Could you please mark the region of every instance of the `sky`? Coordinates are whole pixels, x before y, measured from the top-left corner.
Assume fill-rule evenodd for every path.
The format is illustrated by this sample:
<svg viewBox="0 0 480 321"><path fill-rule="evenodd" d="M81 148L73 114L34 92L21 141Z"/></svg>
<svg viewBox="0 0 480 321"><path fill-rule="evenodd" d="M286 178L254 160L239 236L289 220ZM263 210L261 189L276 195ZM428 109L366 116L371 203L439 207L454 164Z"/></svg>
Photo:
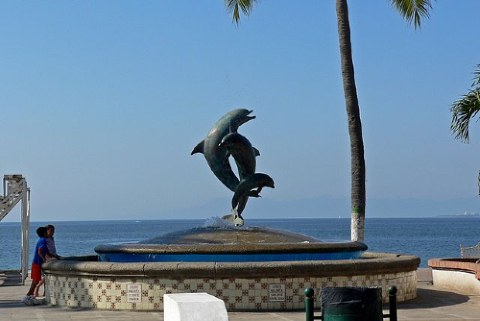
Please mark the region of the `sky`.
<svg viewBox="0 0 480 321"><path fill-rule="evenodd" d="M202 155L189 153L222 115L235 108L251 108L256 118L238 129L262 154L257 159L257 171L269 174L275 181L276 189L263 189L261 202L300 202L317 198L349 199L350 190L350 150L340 65L334 0L304 0L297 2L282 0L262 0L257 3L252 13L235 26L222 1L54 1L11 1L0 1L0 174L23 174L31 190L31 220L164 219L175 218L175 211L191 209L191 218L201 218L206 215L194 209L219 199L227 200L219 212L227 210L232 193L215 178ZM367 174L367 213L369 199L444 201L463 199L476 202L477 208L464 209L480 212L477 177L480 166L480 123L472 122L470 144L455 140L450 131L450 105L470 89L474 71L480 62L480 44L478 40L480 1L472 0L434 2L430 18L417 30L403 20L388 1L349 0L349 7L355 76L362 118ZM19 220L18 208L6 217L6 221ZM317 217L337 215L318 210Z"/></svg>

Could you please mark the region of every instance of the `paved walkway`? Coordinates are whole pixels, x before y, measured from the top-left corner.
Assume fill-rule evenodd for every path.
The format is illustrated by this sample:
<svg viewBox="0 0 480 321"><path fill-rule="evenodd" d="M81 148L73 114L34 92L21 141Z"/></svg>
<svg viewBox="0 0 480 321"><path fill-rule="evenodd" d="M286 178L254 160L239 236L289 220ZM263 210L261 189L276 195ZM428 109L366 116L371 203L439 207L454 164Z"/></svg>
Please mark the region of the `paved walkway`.
<svg viewBox="0 0 480 321"><path fill-rule="evenodd" d="M137 320L141 321L164 320L162 312L105 311L101 310L81 310L52 307L47 305L37 306L26 306L20 301L28 290L28 286L20 286L16 285L10 286L2 285L0 289L0 321L62 321L75 320L118 321ZM427 282L419 282L418 289L418 297L414 300L398 304L398 312L399 320L445 321L470 320L480 321L480 295L468 295L444 291L435 288ZM305 321L305 312L265 312L261 313L245 312L230 312L229 321Z"/></svg>

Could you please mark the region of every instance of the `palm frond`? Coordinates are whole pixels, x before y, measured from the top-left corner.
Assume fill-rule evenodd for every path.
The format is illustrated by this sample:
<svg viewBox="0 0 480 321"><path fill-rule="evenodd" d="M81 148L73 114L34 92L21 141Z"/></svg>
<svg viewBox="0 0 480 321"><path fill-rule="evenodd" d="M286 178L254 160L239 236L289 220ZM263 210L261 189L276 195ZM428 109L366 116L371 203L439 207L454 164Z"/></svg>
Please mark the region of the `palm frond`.
<svg viewBox="0 0 480 321"><path fill-rule="evenodd" d="M451 130L454 134L456 139L459 139L465 142L469 142L469 128L470 120L476 116L476 114L480 112L480 65L477 65L477 69L474 73L474 79L470 91L460 99L453 103L451 109L452 115Z"/></svg>
<svg viewBox="0 0 480 321"><path fill-rule="evenodd" d="M475 88L460 99L456 101L452 104L451 111L452 113L451 130L454 134L456 139L460 139L461 141L468 142L469 140L469 128L470 120L475 117L478 112L480 112L480 88Z"/></svg>
<svg viewBox="0 0 480 321"><path fill-rule="evenodd" d="M229 13L232 13L232 19L234 23L238 24L240 20L240 10L242 11L244 15L248 16L250 13L256 0L225 0L225 4Z"/></svg>
<svg viewBox="0 0 480 321"><path fill-rule="evenodd" d="M429 18L429 12L432 8L432 0L391 0L393 7L394 5L407 22L411 23L413 22L415 28L421 28L421 22L422 18Z"/></svg>
<svg viewBox="0 0 480 321"><path fill-rule="evenodd" d="M450 109L452 113L452 121L450 128L456 139L459 139L465 142L468 142L470 137L469 132L470 120L475 117L480 110L480 65L477 65L477 69L474 73L474 78L471 90L459 100L455 101Z"/></svg>
<svg viewBox="0 0 480 321"><path fill-rule="evenodd" d="M476 87L474 86L480 87L480 64L477 65L477 69L478 70L474 71L474 80L472 84L472 87Z"/></svg>

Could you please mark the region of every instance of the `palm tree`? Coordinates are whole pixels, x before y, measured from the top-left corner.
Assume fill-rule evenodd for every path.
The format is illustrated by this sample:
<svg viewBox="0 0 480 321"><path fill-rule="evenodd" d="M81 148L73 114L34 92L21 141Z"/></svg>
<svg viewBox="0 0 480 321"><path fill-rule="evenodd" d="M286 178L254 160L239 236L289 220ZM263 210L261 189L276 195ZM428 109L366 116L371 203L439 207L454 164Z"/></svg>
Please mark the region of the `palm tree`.
<svg viewBox="0 0 480 321"><path fill-rule="evenodd" d="M470 120L475 117L480 110L480 65L477 65L477 69L474 73L474 82L472 83L470 91L460 99L454 102L451 108L452 116L451 129L456 139L460 139L461 141L468 142L469 140L469 128Z"/></svg>
<svg viewBox="0 0 480 321"><path fill-rule="evenodd" d="M354 241L364 241L365 229L365 213L366 201L364 148L360 112L355 81L350 36L350 28L348 12L347 0L336 0L336 6L342 74L350 140L351 158L351 239ZM391 0L392 4L409 23L413 23L415 28L420 27L422 17L428 17L431 7L431 0ZM233 21L238 24L240 17L240 9L245 15L249 15L256 0L225 0L225 4L229 10L233 15Z"/></svg>
<svg viewBox="0 0 480 321"><path fill-rule="evenodd" d="M458 100L453 103L451 109L452 114L451 129L456 139L469 143L469 128L470 120L474 118L480 111L480 65L477 65L477 69L474 73L474 80L471 86L472 87L468 93ZM479 196L480 194L480 173L479 171L478 180Z"/></svg>

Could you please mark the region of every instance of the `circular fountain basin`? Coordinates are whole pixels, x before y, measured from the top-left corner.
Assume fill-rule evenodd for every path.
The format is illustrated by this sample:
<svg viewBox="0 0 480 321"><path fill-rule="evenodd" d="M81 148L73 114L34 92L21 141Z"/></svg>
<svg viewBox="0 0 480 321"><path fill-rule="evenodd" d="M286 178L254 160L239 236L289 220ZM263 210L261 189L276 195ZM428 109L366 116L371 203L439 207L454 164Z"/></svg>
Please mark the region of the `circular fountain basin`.
<svg viewBox="0 0 480 321"><path fill-rule="evenodd" d="M204 227L171 233L152 239L133 244L107 245L100 245L94 248L99 256L99 261L112 262L241 262L284 261L326 260L337 260L359 258L368 247L363 243L357 242L322 242L314 238L300 234L271 229L254 227L248 228L220 228Z"/></svg>
<svg viewBox="0 0 480 321"><path fill-rule="evenodd" d="M366 244L355 242L332 243L319 241L304 235L262 228L200 228L169 234L136 244L101 245L94 248L99 255L84 257L73 257L47 262L42 267L45 273L47 302L54 306L116 310L163 311L163 295L173 293L208 293L224 301L228 311L286 311L304 309L304 289L310 287L320 294L323 287L381 287L384 302L388 301L388 288L394 284L398 290L397 301L402 302L416 297L416 270L420 262L419 257L397 254L365 252Z"/></svg>

